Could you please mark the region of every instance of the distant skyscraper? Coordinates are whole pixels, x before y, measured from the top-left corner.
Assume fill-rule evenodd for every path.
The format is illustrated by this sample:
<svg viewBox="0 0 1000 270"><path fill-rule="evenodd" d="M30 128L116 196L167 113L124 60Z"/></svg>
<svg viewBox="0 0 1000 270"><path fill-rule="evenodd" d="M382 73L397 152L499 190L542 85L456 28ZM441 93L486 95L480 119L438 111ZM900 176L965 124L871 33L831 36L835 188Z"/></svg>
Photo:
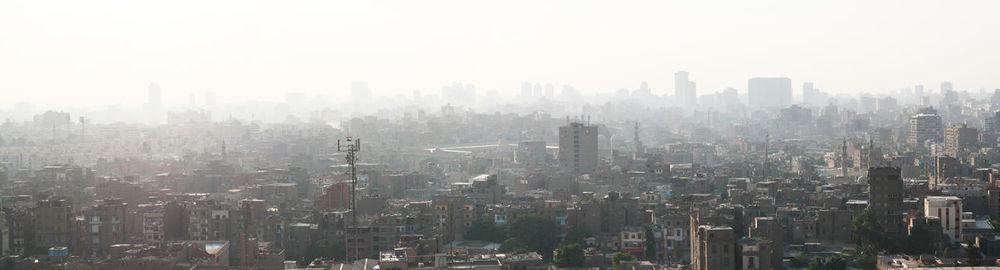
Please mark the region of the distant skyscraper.
<svg viewBox="0 0 1000 270"><path fill-rule="evenodd" d="M952 83L948 81L945 81L941 83L941 87L940 89L942 94L944 94L953 91L953 85Z"/></svg>
<svg viewBox="0 0 1000 270"><path fill-rule="evenodd" d="M367 101L371 99L372 95L367 82L361 81L352 82L352 97L354 101Z"/></svg>
<svg viewBox="0 0 1000 270"><path fill-rule="evenodd" d="M946 129L944 142L945 144L945 154L955 157L960 157L966 150L975 149L979 133L977 129L969 127L964 123L962 124L955 124Z"/></svg>
<svg viewBox="0 0 1000 270"><path fill-rule="evenodd" d="M544 93L545 97L553 97L554 95L554 85L551 83L547 83L545 86L545 91Z"/></svg>
<svg viewBox="0 0 1000 270"><path fill-rule="evenodd" d="M914 95L918 97L920 97L924 96L924 86L921 84L919 84L915 86L914 91Z"/></svg>
<svg viewBox="0 0 1000 270"><path fill-rule="evenodd" d="M680 71L675 73L675 99L681 106L686 107L691 107L696 106L697 102L697 95L696 86L695 82L689 81L689 73L685 71Z"/></svg>
<svg viewBox="0 0 1000 270"><path fill-rule="evenodd" d="M529 82L523 82L521 85L521 96L524 97L528 97L532 96L532 84Z"/></svg>
<svg viewBox="0 0 1000 270"><path fill-rule="evenodd" d="M543 92L543 88L541 84L539 83L535 83L533 89L533 96L539 97L542 96Z"/></svg>
<svg viewBox="0 0 1000 270"><path fill-rule="evenodd" d="M446 86L442 87L442 97L446 102L460 104L470 104L475 102L476 98L475 86L471 84L464 84L460 82L455 82L450 86Z"/></svg>
<svg viewBox="0 0 1000 270"><path fill-rule="evenodd" d="M153 107L160 107L162 104L161 95L161 91L160 86L156 83L151 83L148 88L148 99L147 104Z"/></svg>
<svg viewBox="0 0 1000 270"><path fill-rule="evenodd" d="M559 146L558 159L560 167L565 171L580 172L590 172L596 170L598 163L598 127L584 123L574 122L559 128Z"/></svg>
<svg viewBox="0 0 1000 270"><path fill-rule="evenodd" d="M770 107L781 108L789 106L792 102L792 94L791 79L783 77L776 77L772 78L752 78L748 80L748 102L751 107Z"/></svg>
<svg viewBox="0 0 1000 270"><path fill-rule="evenodd" d="M942 123L941 118L932 107L920 109L916 115L911 116L910 121L909 134L907 141L911 146L918 149L923 148L924 141L931 140L936 142L941 140L942 136Z"/></svg>
<svg viewBox="0 0 1000 270"><path fill-rule="evenodd" d="M814 88L814 84L811 82L804 82L802 90L802 101L805 103L815 105L820 105L820 101L818 99L818 89Z"/></svg>

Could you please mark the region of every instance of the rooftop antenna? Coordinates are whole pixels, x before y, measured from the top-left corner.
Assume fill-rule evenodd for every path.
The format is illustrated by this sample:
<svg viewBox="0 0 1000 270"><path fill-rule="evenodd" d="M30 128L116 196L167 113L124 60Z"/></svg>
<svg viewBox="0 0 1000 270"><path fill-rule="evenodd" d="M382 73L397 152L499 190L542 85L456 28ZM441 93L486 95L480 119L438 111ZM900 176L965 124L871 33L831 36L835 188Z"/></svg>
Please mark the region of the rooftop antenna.
<svg viewBox="0 0 1000 270"><path fill-rule="evenodd" d="M348 165L351 179L351 189L350 193L351 201L350 205L351 215L351 227L354 232L358 231L357 221L356 202L357 182L356 165L357 157L356 152L361 151L361 140L352 138L351 136L347 136L345 141L345 145L341 145L340 140L337 140L337 152L346 152L345 158ZM345 257L348 261L352 261L348 251L352 248L345 248ZM354 260L357 260L359 256L359 250L356 246L354 249L355 253ZM351 233L349 230L345 237Z"/></svg>

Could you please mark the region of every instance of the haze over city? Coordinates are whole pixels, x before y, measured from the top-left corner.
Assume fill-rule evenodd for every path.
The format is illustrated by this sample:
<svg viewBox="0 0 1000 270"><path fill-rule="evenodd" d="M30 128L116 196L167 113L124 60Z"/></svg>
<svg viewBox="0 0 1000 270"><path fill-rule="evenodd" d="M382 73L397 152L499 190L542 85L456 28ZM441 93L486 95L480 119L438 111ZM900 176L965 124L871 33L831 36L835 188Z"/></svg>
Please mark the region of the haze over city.
<svg viewBox="0 0 1000 270"><path fill-rule="evenodd" d="M1000 269L1000 2L994 1L349 1L36 1L0 0L0 270L771 270Z"/></svg>

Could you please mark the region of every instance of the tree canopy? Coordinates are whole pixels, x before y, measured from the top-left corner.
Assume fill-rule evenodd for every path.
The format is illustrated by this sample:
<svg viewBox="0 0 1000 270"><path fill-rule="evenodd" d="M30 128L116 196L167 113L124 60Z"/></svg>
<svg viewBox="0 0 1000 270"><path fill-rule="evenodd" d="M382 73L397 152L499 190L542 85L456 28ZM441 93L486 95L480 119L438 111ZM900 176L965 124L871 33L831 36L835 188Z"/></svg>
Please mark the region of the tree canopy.
<svg viewBox="0 0 1000 270"><path fill-rule="evenodd" d="M487 219L480 219L475 221L470 225L465 234L465 239L472 240L493 242L500 243L506 240L507 236L505 228Z"/></svg>
<svg viewBox="0 0 1000 270"><path fill-rule="evenodd" d="M618 252L614 254L612 258L613 262L613 268L616 270L620 270L621 268L620 262L625 261L632 261L636 260L636 258L633 254L625 252Z"/></svg>
<svg viewBox="0 0 1000 270"><path fill-rule="evenodd" d="M872 212L871 208L869 207L853 218L852 223L852 229L858 251L865 253L877 254L879 251L884 249L886 241L884 236L882 227Z"/></svg>
<svg viewBox="0 0 1000 270"><path fill-rule="evenodd" d="M981 266L984 262L983 255L979 252L979 248L974 245L973 243L969 242L966 247L965 251L966 257L966 262L968 266Z"/></svg>
<svg viewBox="0 0 1000 270"><path fill-rule="evenodd" d="M585 262L585 256L584 249L578 244L571 244L567 245L563 245L555 249L555 255L553 259L553 264L558 267L580 267L584 266Z"/></svg>
<svg viewBox="0 0 1000 270"><path fill-rule="evenodd" d="M825 260L821 258L816 258L808 265L808 270L843 270L847 269L847 258L841 255L836 255L831 257L830 257Z"/></svg>
<svg viewBox="0 0 1000 270"><path fill-rule="evenodd" d="M538 252L547 258L551 258L551 255L556 246L559 229L555 223L537 214L532 213L521 215L509 225L509 238L502 243L501 248L506 245L509 251L519 248L523 248L532 251Z"/></svg>
<svg viewBox="0 0 1000 270"><path fill-rule="evenodd" d="M586 246L585 239L594 235L589 228L585 226L578 226L569 230L565 236L564 243L569 244L578 244L582 246Z"/></svg>

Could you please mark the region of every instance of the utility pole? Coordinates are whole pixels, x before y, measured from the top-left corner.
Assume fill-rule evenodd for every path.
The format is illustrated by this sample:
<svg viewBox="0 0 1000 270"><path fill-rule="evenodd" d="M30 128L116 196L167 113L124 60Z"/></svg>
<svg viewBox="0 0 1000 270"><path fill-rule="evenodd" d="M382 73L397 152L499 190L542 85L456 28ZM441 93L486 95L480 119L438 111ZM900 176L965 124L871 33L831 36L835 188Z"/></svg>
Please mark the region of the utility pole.
<svg viewBox="0 0 1000 270"><path fill-rule="evenodd" d="M338 152L346 152L345 158L348 165L351 179L351 189L350 194L351 200L350 204L351 218L351 230L348 230L346 235L350 235L353 231L355 234L358 230L356 208L356 198L357 182L356 165L357 157L356 153L361 150L361 143L360 139L354 139L351 137L346 137L346 145L341 145L339 139L337 142L337 148ZM350 249L347 245L347 241L345 241L345 257L346 261L352 261L349 252ZM359 257L359 252L357 247L354 247L355 255L352 259L357 260Z"/></svg>

